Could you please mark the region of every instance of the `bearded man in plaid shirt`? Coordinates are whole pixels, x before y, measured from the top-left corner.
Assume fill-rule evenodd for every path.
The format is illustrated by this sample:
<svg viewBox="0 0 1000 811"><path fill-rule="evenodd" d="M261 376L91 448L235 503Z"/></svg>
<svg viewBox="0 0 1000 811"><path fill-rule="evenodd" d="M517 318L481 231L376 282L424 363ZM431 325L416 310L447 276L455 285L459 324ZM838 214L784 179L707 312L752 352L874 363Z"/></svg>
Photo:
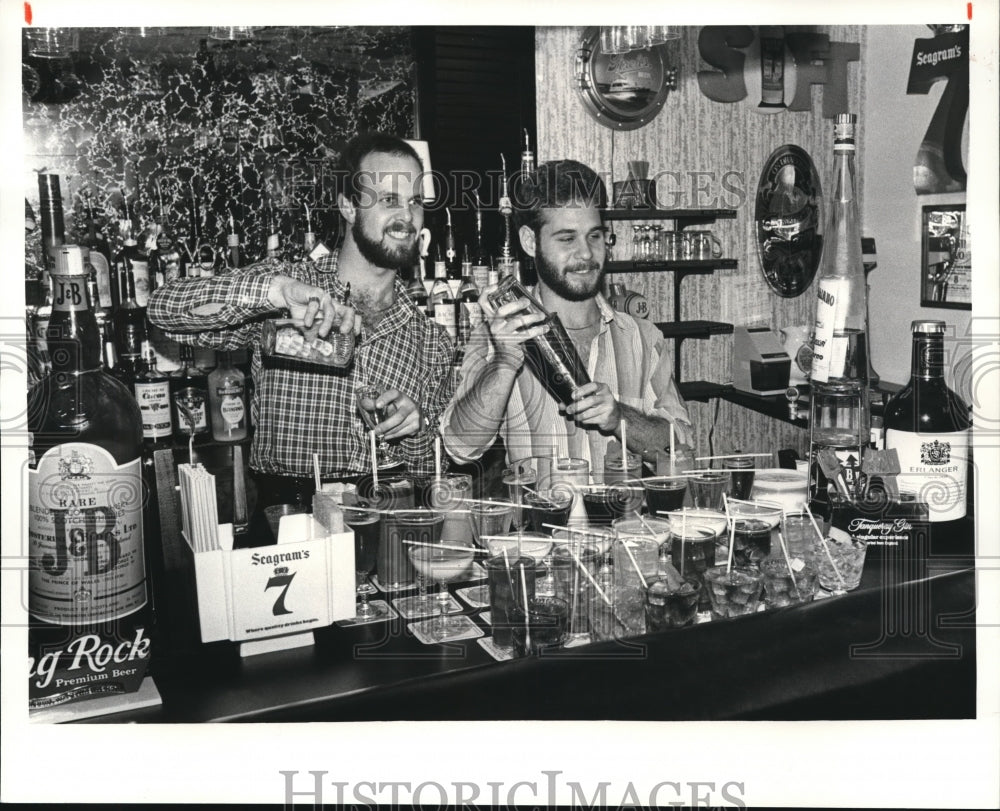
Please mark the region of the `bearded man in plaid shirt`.
<svg viewBox="0 0 1000 811"><path fill-rule="evenodd" d="M255 387L251 408L257 424L249 461L258 489L258 512L270 504L299 502L309 507L313 491L313 453L318 455L323 480L352 480L371 470L372 462L366 428L355 405L355 386L363 381L389 387L376 404L391 412L376 431L412 475L425 475L433 471L433 447L439 419L453 392L451 369L454 351L449 335L415 306L396 273L418 262L417 237L423 223L420 158L408 143L391 135L361 134L346 146L340 161L346 188L338 196L338 207L349 228L340 250L318 260L286 263L271 259L212 278L189 278L171 282L154 292L148 305L148 319L177 341L224 350L252 347L252 371ZM310 326L318 321L321 338L332 330L360 332L353 363L345 372L300 364L288 368L262 364L260 341L263 320L285 310ZM346 284L350 283L350 307L342 304Z"/></svg>

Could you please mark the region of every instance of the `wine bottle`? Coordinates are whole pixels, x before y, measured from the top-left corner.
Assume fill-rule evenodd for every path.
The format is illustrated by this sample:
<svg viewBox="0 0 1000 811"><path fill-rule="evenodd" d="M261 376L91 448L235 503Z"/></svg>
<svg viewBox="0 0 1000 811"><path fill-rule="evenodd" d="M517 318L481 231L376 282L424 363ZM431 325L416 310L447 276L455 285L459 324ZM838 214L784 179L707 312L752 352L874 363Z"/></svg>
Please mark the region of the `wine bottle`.
<svg viewBox="0 0 1000 811"><path fill-rule="evenodd" d="M97 326L90 304L80 247L68 245L61 248L53 268L53 311L50 327L53 371L29 391L28 539L29 559L29 699L32 707L43 707L103 694L137 690L149 661L152 606L147 576L148 553L144 546L143 508L145 497L141 467L142 432L139 409L129 390L101 370L101 354ZM112 652L122 668L107 667Z"/></svg>
<svg viewBox="0 0 1000 811"><path fill-rule="evenodd" d="M143 366L135 377L134 386L135 396L140 408L144 443L148 447L160 446L172 436L172 426L169 376L159 370L156 353L151 342L147 340L142 343Z"/></svg>
<svg viewBox="0 0 1000 811"><path fill-rule="evenodd" d="M231 353L227 351L218 352L218 366L208 375L209 397L213 438L217 441L225 442L242 440L247 436L249 416L247 404L245 374L233 365Z"/></svg>
<svg viewBox="0 0 1000 811"><path fill-rule="evenodd" d="M966 514L966 491L970 457L971 423L968 406L946 383L944 375L944 344L945 322L938 320L917 320L912 322L911 376L905 387L891 397L884 410L885 446L898 452L901 473L898 477L899 490L916 494L916 500L927 504L930 522L961 520Z"/></svg>
<svg viewBox="0 0 1000 811"><path fill-rule="evenodd" d="M170 396L172 407L174 439L180 442L187 442L193 434L196 444L207 440L210 435L208 415L208 382L206 373L195 364L195 355L193 346L181 344L180 349L180 367L170 377Z"/></svg>
<svg viewBox="0 0 1000 811"><path fill-rule="evenodd" d="M855 114L839 114L835 120L834 153L835 180L824 237L818 282L811 380L812 405L810 423L811 490L814 496L821 496L827 484L817 460L821 450L832 449L844 468L847 484L855 498L861 495L861 456L870 439L869 366L866 327L867 295L861 250L860 220L855 190Z"/></svg>

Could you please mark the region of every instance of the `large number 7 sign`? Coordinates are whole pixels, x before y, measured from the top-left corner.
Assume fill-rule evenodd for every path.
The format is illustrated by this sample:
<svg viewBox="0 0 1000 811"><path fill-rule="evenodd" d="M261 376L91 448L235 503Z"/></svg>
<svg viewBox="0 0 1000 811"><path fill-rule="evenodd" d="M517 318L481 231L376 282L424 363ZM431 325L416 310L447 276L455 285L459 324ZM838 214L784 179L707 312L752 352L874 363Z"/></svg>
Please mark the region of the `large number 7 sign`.
<svg viewBox="0 0 1000 811"><path fill-rule="evenodd" d="M962 131L968 111L969 95L968 26L962 26L960 31L947 31L929 39L916 39L914 48L907 90L907 94L927 94L933 84L941 80L947 81L917 154L913 172L916 194L924 194L965 191L967 177L961 154Z"/></svg>

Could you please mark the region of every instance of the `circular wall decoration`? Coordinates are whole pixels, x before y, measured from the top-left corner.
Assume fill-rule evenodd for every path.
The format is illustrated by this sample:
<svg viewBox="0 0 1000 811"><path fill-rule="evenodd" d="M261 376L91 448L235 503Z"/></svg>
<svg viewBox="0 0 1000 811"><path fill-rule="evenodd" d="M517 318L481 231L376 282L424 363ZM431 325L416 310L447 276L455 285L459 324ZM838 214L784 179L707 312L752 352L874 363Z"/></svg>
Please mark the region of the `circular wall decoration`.
<svg viewBox="0 0 1000 811"><path fill-rule="evenodd" d="M757 249L764 277L771 289L780 296L790 298L798 296L810 286L818 267L822 246L822 194L820 178L808 153L796 145L783 145L774 151L765 163L759 182L755 200L755 226Z"/></svg>
<svg viewBox="0 0 1000 811"><path fill-rule="evenodd" d="M600 27L591 27L586 29L576 55L576 87L587 111L600 123L612 129L628 130L640 128L651 121L662 107L670 90L676 88L676 70L665 65L662 47L655 47L618 54L605 54L600 48Z"/></svg>

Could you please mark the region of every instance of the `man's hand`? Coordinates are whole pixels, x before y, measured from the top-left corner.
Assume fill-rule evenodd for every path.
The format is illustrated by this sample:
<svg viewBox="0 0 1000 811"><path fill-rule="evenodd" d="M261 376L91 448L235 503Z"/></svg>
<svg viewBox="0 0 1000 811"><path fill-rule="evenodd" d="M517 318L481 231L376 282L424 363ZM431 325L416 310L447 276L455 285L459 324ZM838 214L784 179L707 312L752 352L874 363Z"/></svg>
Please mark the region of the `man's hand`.
<svg viewBox="0 0 1000 811"><path fill-rule="evenodd" d="M413 399L395 389L387 389L375 402L376 408L386 408L389 413L388 417L379 423L375 430L376 434L388 440L399 439L419 433L425 423L419 407Z"/></svg>
<svg viewBox="0 0 1000 811"><path fill-rule="evenodd" d="M544 334L549 327L541 323L546 319L543 314L525 312L530 304L525 298L502 305L499 309L494 310L487 297L497 287L488 287L480 297L479 302L493 339L497 354L501 361L518 368L523 362L523 350L521 345L527 340Z"/></svg>
<svg viewBox="0 0 1000 811"><path fill-rule="evenodd" d="M578 424L582 426L596 428L606 433L611 433L617 430L620 423L622 414L620 405L613 395L607 384L592 382L580 387L574 395L574 401L566 407L566 412Z"/></svg>
<svg viewBox="0 0 1000 811"><path fill-rule="evenodd" d="M289 310L292 317L303 320L304 326L308 329L313 326L314 322L318 323L317 335L325 338L336 326L341 334L360 333L360 319L356 318L354 309L336 301L323 289L283 275L278 275L273 278L268 293L268 299L272 306Z"/></svg>

